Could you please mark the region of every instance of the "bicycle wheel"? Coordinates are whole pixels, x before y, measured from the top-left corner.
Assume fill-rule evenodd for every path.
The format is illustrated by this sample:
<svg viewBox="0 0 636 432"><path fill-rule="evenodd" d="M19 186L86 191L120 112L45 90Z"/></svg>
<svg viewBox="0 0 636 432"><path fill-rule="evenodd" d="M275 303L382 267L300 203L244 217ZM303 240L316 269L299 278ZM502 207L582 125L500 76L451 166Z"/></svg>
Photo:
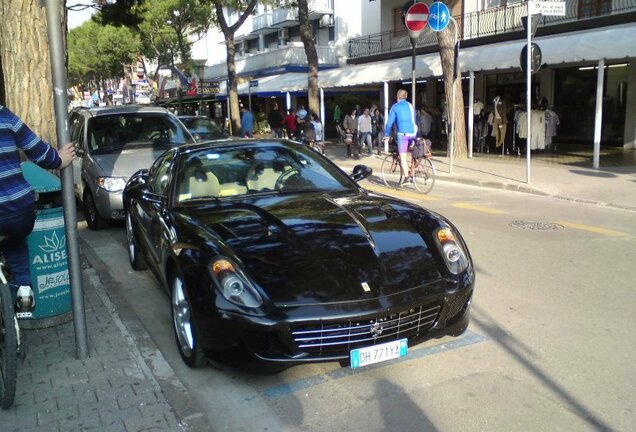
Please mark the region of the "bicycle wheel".
<svg viewBox="0 0 636 432"><path fill-rule="evenodd" d="M402 176L398 160L396 156L392 154L388 154L384 159L381 166L381 171L382 179L385 185L392 188L397 188Z"/></svg>
<svg viewBox="0 0 636 432"><path fill-rule="evenodd" d="M416 189L420 192L425 194L429 192L432 188L435 182L435 168L430 158L422 158L417 162L414 170L413 181Z"/></svg>
<svg viewBox="0 0 636 432"><path fill-rule="evenodd" d="M17 360L17 337L16 322L14 314L12 297L9 286L4 284L0 284L0 390L0 408L6 409L13 405L16 386Z"/></svg>

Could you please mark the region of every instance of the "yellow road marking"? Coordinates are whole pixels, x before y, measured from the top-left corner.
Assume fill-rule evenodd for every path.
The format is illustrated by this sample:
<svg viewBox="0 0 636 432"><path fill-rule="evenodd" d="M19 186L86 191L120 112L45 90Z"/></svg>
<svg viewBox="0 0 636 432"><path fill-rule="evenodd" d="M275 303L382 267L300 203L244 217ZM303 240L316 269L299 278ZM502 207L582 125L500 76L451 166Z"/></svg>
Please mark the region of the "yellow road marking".
<svg viewBox="0 0 636 432"><path fill-rule="evenodd" d="M427 201L433 201L440 200L440 197L420 193L414 190L400 189L395 189L370 183L365 186L366 188L372 190L391 196L405 198L417 199Z"/></svg>
<svg viewBox="0 0 636 432"><path fill-rule="evenodd" d="M564 221L555 221L555 223L568 227L581 230L595 233L608 236L614 237L618 237L629 236L629 234L623 232L592 226L570 222Z"/></svg>
<svg viewBox="0 0 636 432"><path fill-rule="evenodd" d="M456 203L452 204L453 207L462 208L462 209L471 210L484 213L493 214L507 214L509 212L498 209L486 207L478 206L471 204L467 203L463 203L459 202L461 203Z"/></svg>

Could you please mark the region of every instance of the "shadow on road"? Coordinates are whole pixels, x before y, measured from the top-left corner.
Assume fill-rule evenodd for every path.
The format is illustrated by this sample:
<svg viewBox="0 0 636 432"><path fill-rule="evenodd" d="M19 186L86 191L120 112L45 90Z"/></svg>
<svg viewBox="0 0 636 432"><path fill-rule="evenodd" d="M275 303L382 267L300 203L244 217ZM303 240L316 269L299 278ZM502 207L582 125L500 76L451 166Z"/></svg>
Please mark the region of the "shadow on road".
<svg viewBox="0 0 636 432"><path fill-rule="evenodd" d="M559 384L557 380L545 373L531 358L533 354L531 350L492 319L486 311L473 304L473 313L471 317L472 323L480 328L482 332L498 344L517 361L522 365L531 373L540 380L561 400L568 406L573 413L588 423L596 430L613 430L610 426L593 414L589 408L585 406L564 388Z"/></svg>

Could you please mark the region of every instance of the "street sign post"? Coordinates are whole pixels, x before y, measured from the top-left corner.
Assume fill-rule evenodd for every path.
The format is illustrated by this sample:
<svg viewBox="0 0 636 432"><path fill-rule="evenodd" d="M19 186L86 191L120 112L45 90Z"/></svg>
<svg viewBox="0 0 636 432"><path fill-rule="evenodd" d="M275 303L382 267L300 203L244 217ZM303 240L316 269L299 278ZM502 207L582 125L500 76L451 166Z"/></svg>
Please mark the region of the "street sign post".
<svg viewBox="0 0 636 432"><path fill-rule="evenodd" d="M566 16L566 1L534 1L531 10L531 14L540 14L546 16Z"/></svg>
<svg viewBox="0 0 636 432"><path fill-rule="evenodd" d="M531 73L534 74L540 69L542 61L542 53L540 48L538 44L531 42L531 51L530 55L531 63ZM528 57L527 48L527 43L522 49L520 57L520 64L522 71L526 72L527 62L527 55Z"/></svg>
<svg viewBox="0 0 636 432"><path fill-rule="evenodd" d="M440 2L435 2L430 6L429 11L428 23L430 27L433 31L443 31L448 25L450 21L450 12L448 8L444 3Z"/></svg>
<svg viewBox="0 0 636 432"><path fill-rule="evenodd" d="M409 32L410 36L414 38L418 37L420 32L425 28L428 23L429 15L429 8L425 3L416 2L409 7L407 11L404 19L404 23Z"/></svg>
<svg viewBox="0 0 636 432"><path fill-rule="evenodd" d="M416 99L416 85L415 68L416 46L416 41L419 35L428 23L429 9L427 5L423 3L409 1L403 6L402 13L403 22L409 33L412 49L411 97L413 107L415 107Z"/></svg>

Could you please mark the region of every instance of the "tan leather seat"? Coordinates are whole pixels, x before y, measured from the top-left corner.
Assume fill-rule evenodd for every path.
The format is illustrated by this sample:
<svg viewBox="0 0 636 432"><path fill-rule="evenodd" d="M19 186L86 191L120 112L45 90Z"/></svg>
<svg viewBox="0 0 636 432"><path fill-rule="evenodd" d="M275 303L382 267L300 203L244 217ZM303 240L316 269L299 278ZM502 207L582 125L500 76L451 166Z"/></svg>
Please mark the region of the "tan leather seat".
<svg viewBox="0 0 636 432"><path fill-rule="evenodd" d="M179 200L181 201L194 198L215 197L220 197L220 186L217 177L209 171L202 168L198 168L188 173L183 183L184 187L179 195Z"/></svg>

